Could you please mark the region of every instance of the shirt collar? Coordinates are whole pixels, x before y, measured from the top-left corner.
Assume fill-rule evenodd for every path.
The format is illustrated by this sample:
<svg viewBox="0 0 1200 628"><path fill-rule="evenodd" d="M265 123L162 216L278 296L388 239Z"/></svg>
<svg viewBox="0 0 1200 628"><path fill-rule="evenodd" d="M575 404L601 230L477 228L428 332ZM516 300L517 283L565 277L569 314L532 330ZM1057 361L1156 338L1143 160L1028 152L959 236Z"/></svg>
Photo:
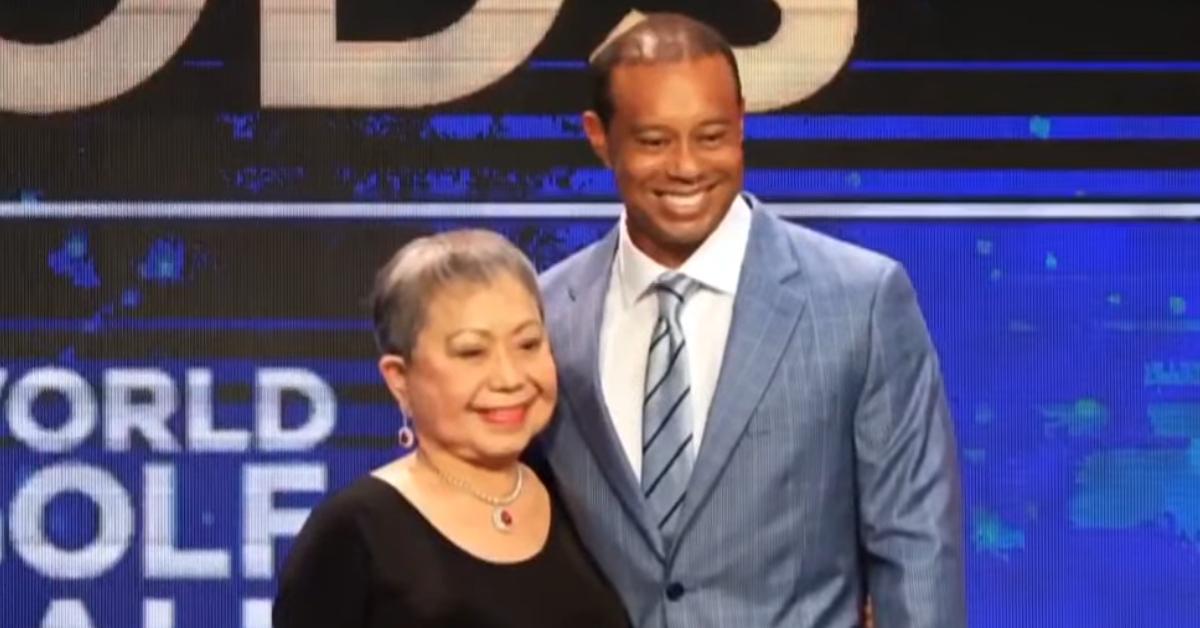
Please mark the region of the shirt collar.
<svg viewBox="0 0 1200 628"><path fill-rule="evenodd" d="M716 228L677 271L703 284L705 288L730 295L735 295L749 238L752 214L749 206L742 196L737 195L729 210ZM667 269L637 248L629 237L624 212L620 221L619 243L616 258L618 279L623 301L626 307L632 306Z"/></svg>

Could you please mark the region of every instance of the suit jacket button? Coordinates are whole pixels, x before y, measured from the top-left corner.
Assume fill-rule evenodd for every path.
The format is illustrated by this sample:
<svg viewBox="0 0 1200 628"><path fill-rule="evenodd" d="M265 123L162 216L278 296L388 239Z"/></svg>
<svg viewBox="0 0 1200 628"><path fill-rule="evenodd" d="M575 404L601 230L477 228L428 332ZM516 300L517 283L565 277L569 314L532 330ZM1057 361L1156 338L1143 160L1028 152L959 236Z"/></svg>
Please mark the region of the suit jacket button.
<svg viewBox="0 0 1200 628"><path fill-rule="evenodd" d="M671 582L666 588L665 593L668 600L673 601L679 600L685 594L685 588L678 582Z"/></svg>

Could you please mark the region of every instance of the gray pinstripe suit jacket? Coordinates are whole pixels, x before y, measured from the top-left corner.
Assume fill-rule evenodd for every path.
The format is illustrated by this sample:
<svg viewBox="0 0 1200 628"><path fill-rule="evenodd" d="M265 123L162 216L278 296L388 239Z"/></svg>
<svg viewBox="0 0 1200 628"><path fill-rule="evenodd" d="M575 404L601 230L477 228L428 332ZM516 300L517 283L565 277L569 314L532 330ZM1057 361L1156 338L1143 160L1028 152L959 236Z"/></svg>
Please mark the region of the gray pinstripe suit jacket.
<svg viewBox="0 0 1200 628"><path fill-rule="evenodd" d="M636 626L649 628L762 627L848 628L859 625L861 605L868 590L875 604L877 628L961 628L966 625L960 492L955 443L936 356L905 271L887 258L782 221L750 198L755 215L720 376L679 524L679 543L665 548L645 508L635 477L620 447L600 392L598 354L600 322L617 242L617 230L548 271L542 278L548 325L558 367L561 393L556 415L540 443L581 536L621 596Z"/></svg>

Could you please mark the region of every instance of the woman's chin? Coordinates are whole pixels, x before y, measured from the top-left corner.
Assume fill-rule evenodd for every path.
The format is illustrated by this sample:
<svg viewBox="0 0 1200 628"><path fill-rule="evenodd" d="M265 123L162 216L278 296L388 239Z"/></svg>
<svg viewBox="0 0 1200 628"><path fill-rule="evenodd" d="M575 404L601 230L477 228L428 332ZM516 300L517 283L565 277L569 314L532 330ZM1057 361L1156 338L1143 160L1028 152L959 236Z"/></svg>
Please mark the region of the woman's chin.
<svg viewBox="0 0 1200 628"><path fill-rule="evenodd" d="M479 442L476 447L476 455L481 462L489 466L506 466L520 457L532 440L528 434L522 433L503 436L493 435L483 442Z"/></svg>

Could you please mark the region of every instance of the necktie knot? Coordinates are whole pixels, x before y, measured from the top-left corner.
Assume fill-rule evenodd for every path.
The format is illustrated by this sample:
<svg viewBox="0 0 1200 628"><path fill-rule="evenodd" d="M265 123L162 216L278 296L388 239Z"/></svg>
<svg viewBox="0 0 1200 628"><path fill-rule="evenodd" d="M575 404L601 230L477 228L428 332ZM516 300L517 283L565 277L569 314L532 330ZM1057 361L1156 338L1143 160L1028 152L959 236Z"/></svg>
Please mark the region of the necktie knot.
<svg viewBox="0 0 1200 628"><path fill-rule="evenodd" d="M684 274L672 271L664 272L654 283L653 287L657 294L660 314L671 320L677 320L680 312L687 299L699 289L701 284Z"/></svg>

